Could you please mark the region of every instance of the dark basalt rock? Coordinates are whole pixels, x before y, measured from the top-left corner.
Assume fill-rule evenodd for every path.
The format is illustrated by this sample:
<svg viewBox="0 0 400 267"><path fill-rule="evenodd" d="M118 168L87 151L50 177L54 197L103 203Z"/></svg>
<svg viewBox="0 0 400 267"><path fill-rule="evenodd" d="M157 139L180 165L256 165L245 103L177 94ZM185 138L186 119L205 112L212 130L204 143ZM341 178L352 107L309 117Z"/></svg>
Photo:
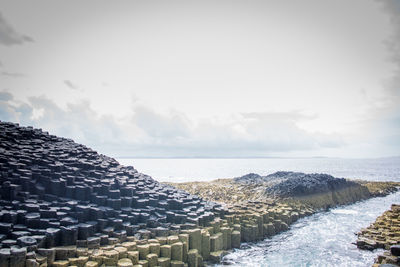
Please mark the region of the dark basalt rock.
<svg viewBox="0 0 400 267"><path fill-rule="evenodd" d="M395 256L400 256L400 245L394 245L390 247L391 254Z"/></svg>
<svg viewBox="0 0 400 267"><path fill-rule="evenodd" d="M0 249L0 266L9 266L10 262L11 254L11 252L9 248L2 248L4 249Z"/></svg>
<svg viewBox="0 0 400 267"><path fill-rule="evenodd" d="M24 236L17 239L17 244L22 247L26 247L33 246L37 245L37 243L36 239L30 236Z"/></svg>
<svg viewBox="0 0 400 267"><path fill-rule="evenodd" d="M318 194L337 191L341 189L352 187L360 187L360 185L355 182L347 180L343 178L336 178L327 174L320 174L318 173L308 174L297 172L285 172L281 171L265 176L260 176L260 175L251 173L241 177L235 178L234 181L238 183L264 185L265 187L265 192L270 195L281 197L296 197L309 196L314 194Z"/></svg>
<svg viewBox="0 0 400 267"><path fill-rule="evenodd" d="M17 241L15 240L9 239L5 239L7 240L3 240L2 243L1 241L2 247L6 248L10 248L16 245L17 245Z"/></svg>
<svg viewBox="0 0 400 267"><path fill-rule="evenodd" d="M272 179L276 179L276 177L283 180L278 183L273 185L267 189L267 192L284 197L295 197L330 192L339 190L347 187L356 186L360 186L356 183L342 178L336 178L330 175L324 174L309 174L289 172L285 173L278 173L267 176L267 178Z"/></svg>
<svg viewBox="0 0 400 267"><path fill-rule="evenodd" d="M234 182L240 183L251 184L261 183L264 181L264 177L254 173L250 173L245 175L244 175L240 177L234 178Z"/></svg>
<svg viewBox="0 0 400 267"><path fill-rule="evenodd" d="M149 176L141 173L131 166L122 166L114 159L98 153L83 145L75 143L72 139L61 138L31 127L21 127L17 124L0 121L0 239L2 248L27 247L29 251L36 246L41 249L56 246L65 246L85 243L93 247L106 243L109 237L123 237L127 235L135 235L141 229L175 229L175 224L193 223L202 225L213 219L217 214L222 215L225 211L217 204L204 201L183 191L159 183ZM8 251L4 251L4 261L8 260Z"/></svg>
<svg viewBox="0 0 400 267"><path fill-rule="evenodd" d="M11 230L13 225L10 223L0 223L0 234L8 235L9 234Z"/></svg>

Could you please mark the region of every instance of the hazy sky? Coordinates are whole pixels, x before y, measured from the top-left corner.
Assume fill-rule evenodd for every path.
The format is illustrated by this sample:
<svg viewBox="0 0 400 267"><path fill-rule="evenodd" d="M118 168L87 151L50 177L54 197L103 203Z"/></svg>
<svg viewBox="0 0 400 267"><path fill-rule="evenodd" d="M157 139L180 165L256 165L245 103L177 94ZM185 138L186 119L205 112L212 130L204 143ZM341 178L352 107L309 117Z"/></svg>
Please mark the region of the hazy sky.
<svg viewBox="0 0 400 267"><path fill-rule="evenodd" d="M263 156L310 156L377 157L400 155L400 0L378 1L374 0L236 1L42 1L0 0L0 120L11 121L42 128L54 134L71 138L112 156L185 156L230 157Z"/></svg>

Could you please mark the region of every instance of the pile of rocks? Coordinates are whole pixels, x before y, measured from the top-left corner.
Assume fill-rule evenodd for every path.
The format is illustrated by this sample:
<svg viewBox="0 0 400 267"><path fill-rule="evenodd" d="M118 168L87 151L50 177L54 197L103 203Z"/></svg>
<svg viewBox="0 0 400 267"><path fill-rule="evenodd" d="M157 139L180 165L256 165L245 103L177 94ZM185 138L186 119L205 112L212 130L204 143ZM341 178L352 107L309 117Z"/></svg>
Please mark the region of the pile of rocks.
<svg viewBox="0 0 400 267"><path fill-rule="evenodd" d="M356 243L357 247L361 249L372 250L379 248L387 250L375 260L377 267L380 264L392 264L400 267L400 205L393 204L390 209L377 218L375 222L371 224L368 228L362 229L358 234L358 239Z"/></svg>
<svg viewBox="0 0 400 267"><path fill-rule="evenodd" d="M0 122L0 266L24 266L26 258L32 259L35 251L43 254L48 249L59 246L97 247L123 241L129 236L134 236L138 239L146 238L150 232L156 232L160 235L165 235L172 231L180 232L194 227L207 225L216 217L224 215L225 209L218 204L204 201L198 197L172 187L161 184L131 167L121 166L116 160L98 153L69 139L61 138L31 127L21 127L17 124Z"/></svg>

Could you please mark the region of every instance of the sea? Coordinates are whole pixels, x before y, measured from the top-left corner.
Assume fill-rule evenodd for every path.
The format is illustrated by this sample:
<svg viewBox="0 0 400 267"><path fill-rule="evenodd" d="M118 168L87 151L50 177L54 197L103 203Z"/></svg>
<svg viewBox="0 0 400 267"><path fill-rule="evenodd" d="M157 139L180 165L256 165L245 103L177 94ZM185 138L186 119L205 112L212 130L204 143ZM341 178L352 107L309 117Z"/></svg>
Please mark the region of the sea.
<svg viewBox="0 0 400 267"><path fill-rule="evenodd" d="M273 237L256 243L243 243L240 249L236 249L223 258L223 265L252 267L277 266L372 266L375 257L383 251L381 250L369 251L359 250L354 244L357 238L355 234L363 228L368 226L394 203L400 204L400 191L387 196L361 201L351 205L342 206L304 218L291 225L289 230ZM134 166L138 171L149 175L161 182L208 181L219 178L232 178L251 173L266 175L279 171L292 171L308 173L326 173L336 177L377 181L400 181L400 156L390 158L360 159L326 158L290 158L208 159L191 158L155 159L133 159L125 158L117 159L121 164Z"/></svg>

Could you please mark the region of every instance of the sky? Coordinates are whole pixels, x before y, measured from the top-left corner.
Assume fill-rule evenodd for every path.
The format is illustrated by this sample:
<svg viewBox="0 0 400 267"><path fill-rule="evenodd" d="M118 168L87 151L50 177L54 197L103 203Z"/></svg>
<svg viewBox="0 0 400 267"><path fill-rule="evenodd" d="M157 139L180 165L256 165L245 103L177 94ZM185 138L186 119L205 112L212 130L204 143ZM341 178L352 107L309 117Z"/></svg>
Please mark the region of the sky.
<svg viewBox="0 0 400 267"><path fill-rule="evenodd" d="M53 134L73 139L112 157L320 157L367 158L400 156L400 0L346 0L218 1L108 1L0 0L0 120L41 128Z"/></svg>

